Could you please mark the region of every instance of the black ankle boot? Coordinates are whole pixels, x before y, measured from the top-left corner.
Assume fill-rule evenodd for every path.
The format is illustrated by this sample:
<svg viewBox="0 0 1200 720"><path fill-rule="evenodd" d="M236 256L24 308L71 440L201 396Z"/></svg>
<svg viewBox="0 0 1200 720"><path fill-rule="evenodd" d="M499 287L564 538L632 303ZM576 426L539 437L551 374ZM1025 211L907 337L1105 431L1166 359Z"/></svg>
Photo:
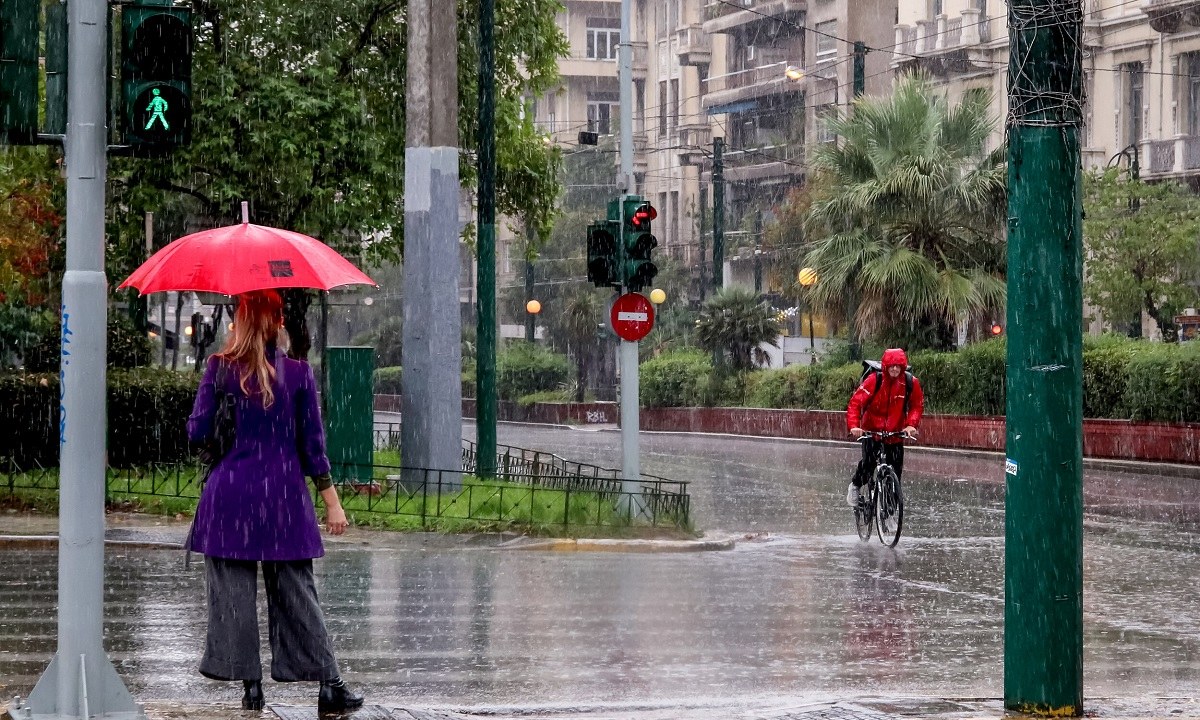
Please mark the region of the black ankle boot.
<svg viewBox="0 0 1200 720"><path fill-rule="evenodd" d="M242 708L246 710L257 711L261 711L264 707L264 696L262 688L262 684L260 680L244 680L244 694L242 700Z"/></svg>
<svg viewBox="0 0 1200 720"><path fill-rule="evenodd" d="M318 713L340 713L361 708L364 702L364 697L352 691L339 676L331 680L321 682L318 701Z"/></svg>

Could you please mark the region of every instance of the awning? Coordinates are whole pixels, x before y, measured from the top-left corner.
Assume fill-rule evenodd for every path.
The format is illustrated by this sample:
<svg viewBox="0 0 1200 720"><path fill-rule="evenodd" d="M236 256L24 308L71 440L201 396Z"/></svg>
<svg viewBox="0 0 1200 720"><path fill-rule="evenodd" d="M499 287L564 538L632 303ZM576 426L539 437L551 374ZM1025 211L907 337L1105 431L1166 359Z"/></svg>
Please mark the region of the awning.
<svg viewBox="0 0 1200 720"><path fill-rule="evenodd" d="M759 100L747 100L745 101L737 102L713 106L707 109L707 113L711 115L733 113L742 113L757 109L759 105Z"/></svg>

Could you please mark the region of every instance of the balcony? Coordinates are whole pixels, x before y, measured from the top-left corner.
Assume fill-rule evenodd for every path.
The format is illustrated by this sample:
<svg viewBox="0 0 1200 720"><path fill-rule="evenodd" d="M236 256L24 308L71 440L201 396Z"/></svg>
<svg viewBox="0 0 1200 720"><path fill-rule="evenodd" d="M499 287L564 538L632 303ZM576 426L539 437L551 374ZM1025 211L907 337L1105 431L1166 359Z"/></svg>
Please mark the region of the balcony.
<svg viewBox="0 0 1200 720"><path fill-rule="evenodd" d="M708 91L701 100L702 109L716 113L741 111L735 106L747 103L753 105L755 100L769 96L790 93L804 93L809 82L807 77L795 81L786 77L785 72L790 65L787 61L779 61L751 69L713 77L709 79Z"/></svg>
<svg viewBox="0 0 1200 720"><path fill-rule="evenodd" d="M704 32L702 26L697 24L678 29L676 33L676 52L680 66L687 66L708 65L711 61L711 40L708 34Z"/></svg>
<svg viewBox="0 0 1200 720"><path fill-rule="evenodd" d="M966 9L957 17L941 15L935 20L918 21L915 26L895 25L895 47L892 63L893 68L904 69L919 67L939 76L971 72L984 69L990 65L990 59L984 46L990 39L989 22L979 9Z"/></svg>
<svg viewBox="0 0 1200 720"><path fill-rule="evenodd" d="M644 132L636 133L633 134L633 166L634 172L640 174L645 173L648 169L648 161L649 139L648 135Z"/></svg>
<svg viewBox="0 0 1200 720"><path fill-rule="evenodd" d="M632 77L636 79L645 79L648 71L648 43L644 41L635 41L630 43L632 51Z"/></svg>
<svg viewBox="0 0 1200 720"><path fill-rule="evenodd" d="M721 33L753 31L767 23L773 23L785 30L790 27L788 23L800 23L807 10L807 0L732 0L728 3L717 0L708 0L705 5L703 29L706 33ZM803 32L796 28L795 33Z"/></svg>
<svg viewBox="0 0 1200 720"><path fill-rule="evenodd" d="M559 73L563 78L576 77L584 77L588 78L601 77L617 79L618 65L616 59L596 59L580 56L559 59Z"/></svg>
<svg viewBox="0 0 1200 720"><path fill-rule="evenodd" d="M1170 34L1193 30L1200 26L1200 0L1148 0L1142 4L1142 10L1149 18L1149 24L1156 31L1161 33Z"/></svg>
<svg viewBox="0 0 1200 720"><path fill-rule="evenodd" d="M727 151L723 157L725 165L724 176L727 181L736 183L741 182L790 182L805 175L805 148L802 143L790 142L780 139L777 144Z"/></svg>
<svg viewBox="0 0 1200 720"><path fill-rule="evenodd" d="M678 128L679 163L685 166L700 166L707 160L712 141L712 127L706 123L691 124L681 125Z"/></svg>
<svg viewBox="0 0 1200 720"><path fill-rule="evenodd" d="M1142 154L1147 160L1143 166L1145 175L1150 176L1165 177L1200 176L1200 136L1180 136L1173 139L1143 141L1142 146Z"/></svg>

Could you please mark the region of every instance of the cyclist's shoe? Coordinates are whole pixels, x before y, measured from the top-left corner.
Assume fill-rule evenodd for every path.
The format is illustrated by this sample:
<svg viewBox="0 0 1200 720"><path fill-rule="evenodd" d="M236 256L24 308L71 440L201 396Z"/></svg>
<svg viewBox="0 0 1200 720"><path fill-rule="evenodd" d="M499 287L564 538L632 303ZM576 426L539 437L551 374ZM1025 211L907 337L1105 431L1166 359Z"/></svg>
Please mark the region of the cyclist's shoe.
<svg viewBox="0 0 1200 720"><path fill-rule="evenodd" d="M860 507L861 501L859 490L853 483L849 483L846 499L847 505L853 508L857 508Z"/></svg>

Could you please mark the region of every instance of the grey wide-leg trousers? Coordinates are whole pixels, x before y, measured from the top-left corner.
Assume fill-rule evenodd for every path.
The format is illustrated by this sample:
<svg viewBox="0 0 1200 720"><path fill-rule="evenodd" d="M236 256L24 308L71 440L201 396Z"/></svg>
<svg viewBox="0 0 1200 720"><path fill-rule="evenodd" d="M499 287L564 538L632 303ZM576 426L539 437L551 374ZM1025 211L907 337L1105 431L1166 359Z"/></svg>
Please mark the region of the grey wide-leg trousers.
<svg viewBox="0 0 1200 720"><path fill-rule="evenodd" d="M340 675L318 601L311 560L261 563L267 597L269 636L272 655L271 678L280 682L332 680ZM260 680L262 676L257 609L257 584L258 562L206 557L209 618L205 651L199 667L201 675L218 680Z"/></svg>

